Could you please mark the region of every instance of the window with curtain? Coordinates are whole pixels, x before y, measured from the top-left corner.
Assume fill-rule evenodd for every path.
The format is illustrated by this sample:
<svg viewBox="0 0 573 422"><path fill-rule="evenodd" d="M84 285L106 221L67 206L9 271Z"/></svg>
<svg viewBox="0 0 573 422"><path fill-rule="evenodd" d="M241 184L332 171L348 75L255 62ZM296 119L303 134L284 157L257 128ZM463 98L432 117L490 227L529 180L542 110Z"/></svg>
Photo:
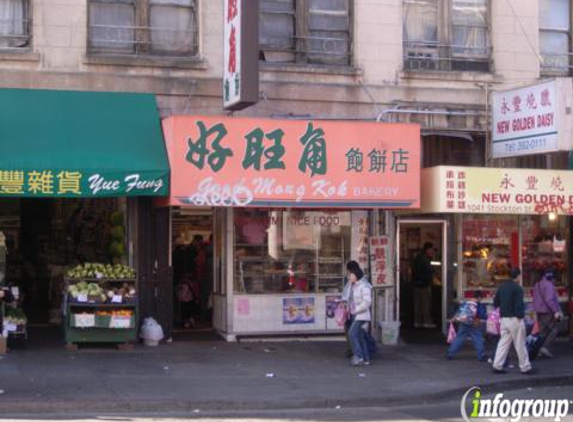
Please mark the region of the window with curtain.
<svg viewBox="0 0 573 422"><path fill-rule="evenodd" d="M469 71L489 71L490 54L488 20L488 0L403 0L403 24L404 66L406 70L446 70Z"/></svg>
<svg viewBox="0 0 573 422"><path fill-rule="evenodd" d="M542 67L542 71L547 73L567 75L569 73L570 63L569 53L570 49L570 0L539 0L539 26L540 30L539 37L539 47L543 60Z"/></svg>
<svg viewBox="0 0 573 422"><path fill-rule="evenodd" d="M90 0L89 19L89 47L91 52L117 53L124 54L154 54L191 57L197 54L197 19L196 0Z"/></svg>
<svg viewBox="0 0 573 422"><path fill-rule="evenodd" d="M349 65L351 53L351 0L260 0L260 17L259 28L260 56L262 61L281 63L295 62L300 63L310 63L336 65Z"/></svg>
<svg viewBox="0 0 573 422"><path fill-rule="evenodd" d="M0 0L0 48L5 49L17 49L29 47L30 40L29 23L29 5L28 0Z"/></svg>

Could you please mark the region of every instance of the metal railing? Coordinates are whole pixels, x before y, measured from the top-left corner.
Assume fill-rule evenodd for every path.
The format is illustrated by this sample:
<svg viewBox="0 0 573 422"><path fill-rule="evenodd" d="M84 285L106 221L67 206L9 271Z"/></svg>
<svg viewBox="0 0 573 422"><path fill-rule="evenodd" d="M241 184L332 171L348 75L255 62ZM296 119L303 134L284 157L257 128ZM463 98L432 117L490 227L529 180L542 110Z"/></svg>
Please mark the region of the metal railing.
<svg viewBox="0 0 573 422"><path fill-rule="evenodd" d="M543 60L541 64L541 71L545 73L550 74L569 75L573 67L573 53L561 54L543 53L542 51L541 56Z"/></svg>
<svg viewBox="0 0 573 422"><path fill-rule="evenodd" d="M114 25L105 25L91 24L89 27L89 47L91 52L120 52L124 53L129 52L133 54L142 53L168 53L197 55L198 51L198 32L196 28L188 30L148 26Z"/></svg>
<svg viewBox="0 0 573 422"><path fill-rule="evenodd" d="M403 60L404 70L411 71L474 71L487 72L490 70L491 52L491 47L471 47L462 45L450 44L443 44L431 42L404 41L403 46Z"/></svg>
<svg viewBox="0 0 573 422"><path fill-rule="evenodd" d="M11 19L0 19L0 49L5 50L17 50L29 47L31 39L30 29L32 20L24 18L19 20Z"/></svg>

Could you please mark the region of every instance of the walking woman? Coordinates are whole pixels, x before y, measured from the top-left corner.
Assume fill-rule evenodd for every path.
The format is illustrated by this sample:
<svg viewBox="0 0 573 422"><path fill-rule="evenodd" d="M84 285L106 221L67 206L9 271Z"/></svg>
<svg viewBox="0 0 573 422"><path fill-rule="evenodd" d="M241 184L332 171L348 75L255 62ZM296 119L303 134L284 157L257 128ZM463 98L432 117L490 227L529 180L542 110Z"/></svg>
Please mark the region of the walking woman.
<svg viewBox="0 0 573 422"><path fill-rule="evenodd" d="M369 365L371 357L366 337L371 319L372 287L368 281L364 278L364 274L357 261L349 261L347 264L347 276L351 285L349 297L349 304L352 323L351 323L348 335L353 355L351 361L351 366Z"/></svg>

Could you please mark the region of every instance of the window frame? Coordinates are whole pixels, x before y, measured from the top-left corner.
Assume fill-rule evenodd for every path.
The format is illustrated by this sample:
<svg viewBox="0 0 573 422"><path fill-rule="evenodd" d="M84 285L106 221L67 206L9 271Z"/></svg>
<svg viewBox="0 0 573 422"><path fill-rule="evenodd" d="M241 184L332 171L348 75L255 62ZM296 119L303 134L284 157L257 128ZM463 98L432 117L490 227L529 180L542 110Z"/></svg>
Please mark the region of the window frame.
<svg viewBox="0 0 573 422"><path fill-rule="evenodd" d="M313 51L307 40L312 39L309 21L311 13L310 8L310 0L293 0L294 8L293 18L294 34L293 50L282 49L262 44L259 37L259 55L261 62L271 64L307 66L350 67L353 65L354 53L354 0L347 0L348 39L347 50L347 55L342 55L332 54L333 57L340 58L346 57L343 63L326 63L324 57L330 54ZM270 61L265 59L265 53L281 53L292 54L293 59L286 61ZM259 14L262 15L270 12L263 12L261 7ZM328 31L319 31L315 30L315 32L330 32ZM316 57L323 57L322 61ZM331 31L334 32L344 32L342 31Z"/></svg>
<svg viewBox="0 0 573 422"><path fill-rule="evenodd" d="M22 46L11 47L9 46L0 46L0 52L5 53L15 52L30 51L32 46L32 0L18 0L23 4L24 14L22 19L22 23L24 30L24 34L20 35L12 34L0 35L0 41L8 41L11 39L16 39L21 38L24 42Z"/></svg>
<svg viewBox="0 0 573 422"><path fill-rule="evenodd" d="M464 47L454 45L453 37L454 29L454 0L437 0L437 43L434 47L429 43L424 43L406 40L404 36L404 19L402 24L403 44L403 63L404 71L412 72L421 71L454 71L485 73L490 73L492 69L491 24L491 6L490 1L486 0L486 46L487 54L461 54L455 51L456 47ZM404 16L404 5L414 0L402 0L402 20ZM421 65L417 67L411 66L417 61ZM416 44L425 44L420 47ZM472 63L476 64L473 69Z"/></svg>
<svg viewBox="0 0 573 422"><path fill-rule="evenodd" d="M556 66L546 66L544 62L541 63L540 68L540 74L544 76L569 76L573 74L573 2L569 0L568 1L569 28L565 29L554 27L545 27L541 25L541 13L539 16L539 54L545 61L545 58L541 48L541 33L553 33L566 34L568 39L567 64L567 68L559 68ZM553 56L559 56L558 54Z"/></svg>
<svg viewBox="0 0 573 422"><path fill-rule="evenodd" d="M194 41L190 51L179 53L153 48L152 37L151 16L152 0L88 0L87 21L87 50L88 54L115 56L140 57L175 57L183 59L195 59L199 57L200 21L199 4L199 0L191 0L193 5L189 6L178 5L175 1L172 3L161 4L160 6L170 6L174 7L187 8L192 11L194 19L193 37ZM133 43L133 48L129 51L104 47L94 46L92 42L91 29L92 4L107 4L132 4L134 8L134 36L133 41L128 41Z"/></svg>

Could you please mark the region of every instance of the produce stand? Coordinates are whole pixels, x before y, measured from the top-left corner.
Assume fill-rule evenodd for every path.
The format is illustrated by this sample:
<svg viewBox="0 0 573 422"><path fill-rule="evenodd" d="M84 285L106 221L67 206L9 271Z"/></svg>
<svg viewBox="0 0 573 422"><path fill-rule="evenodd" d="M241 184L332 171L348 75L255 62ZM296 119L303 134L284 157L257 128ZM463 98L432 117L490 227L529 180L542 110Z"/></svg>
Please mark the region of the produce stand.
<svg viewBox="0 0 573 422"><path fill-rule="evenodd" d="M131 343L137 340L137 330L138 312L137 297L135 293L136 278L107 278L102 274L96 271L98 278L85 278L74 276L70 278L70 273L65 277L66 293L64 315L62 319L66 346L70 350L76 350L79 343L115 343L120 348L132 348ZM91 276L92 272L86 273Z"/></svg>

